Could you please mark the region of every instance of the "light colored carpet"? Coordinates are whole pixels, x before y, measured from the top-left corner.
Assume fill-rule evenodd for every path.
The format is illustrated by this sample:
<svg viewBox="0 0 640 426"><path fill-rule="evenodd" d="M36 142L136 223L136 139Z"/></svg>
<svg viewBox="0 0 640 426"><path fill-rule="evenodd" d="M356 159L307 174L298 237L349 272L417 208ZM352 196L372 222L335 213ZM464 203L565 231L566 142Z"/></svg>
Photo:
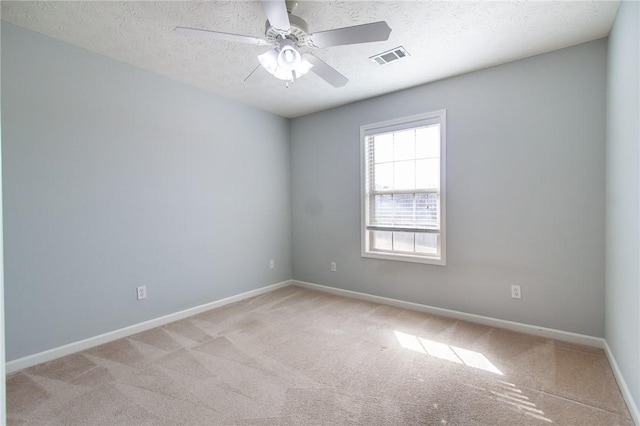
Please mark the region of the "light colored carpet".
<svg viewBox="0 0 640 426"><path fill-rule="evenodd" d="M7 377L8 424L87 425L200 425L223 424L252 425L278 424L455 425L633 425L603 350L595 349L317 292L290 286L22 371Z"/></svg>

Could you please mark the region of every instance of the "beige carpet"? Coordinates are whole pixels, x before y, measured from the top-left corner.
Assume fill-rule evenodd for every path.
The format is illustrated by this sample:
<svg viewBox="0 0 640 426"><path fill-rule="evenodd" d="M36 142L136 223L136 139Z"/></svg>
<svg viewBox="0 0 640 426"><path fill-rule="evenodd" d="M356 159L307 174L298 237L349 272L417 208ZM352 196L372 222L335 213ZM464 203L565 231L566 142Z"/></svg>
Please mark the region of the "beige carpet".
<svg viewBox="0 0 640 426"><path fill-rule="evenodd" d="M292 286L202 314L10 375L7 382L8 424L87 425L200 425L223 424L252 425L276 424L457 425L633 425L603 350L595 349L307 290Z"/></svg>

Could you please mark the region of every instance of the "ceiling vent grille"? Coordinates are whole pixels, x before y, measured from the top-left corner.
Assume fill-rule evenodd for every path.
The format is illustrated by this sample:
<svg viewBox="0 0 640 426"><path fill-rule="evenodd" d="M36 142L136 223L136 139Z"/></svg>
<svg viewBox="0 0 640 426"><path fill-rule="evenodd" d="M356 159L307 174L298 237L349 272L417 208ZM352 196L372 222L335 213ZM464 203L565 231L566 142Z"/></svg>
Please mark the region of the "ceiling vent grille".
<svg viewBox="0 0 640 426"><path fill-rule="evenodd" d="M371 61L380 65L384 65L389 63L394 62L407 57L411 55L401 46L395 48L390 50L373 56L369 58Z"/></svg>

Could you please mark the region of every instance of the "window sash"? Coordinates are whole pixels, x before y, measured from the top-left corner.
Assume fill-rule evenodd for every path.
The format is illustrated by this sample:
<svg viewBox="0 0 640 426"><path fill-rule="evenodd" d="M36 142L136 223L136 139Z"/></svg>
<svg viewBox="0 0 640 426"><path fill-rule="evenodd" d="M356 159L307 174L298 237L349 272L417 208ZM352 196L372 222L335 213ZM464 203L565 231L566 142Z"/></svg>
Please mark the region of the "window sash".
<svg viewBox="0 0 640 426"><path fill-rule="evenodd" d="M377 191L368 194L367 201L367 211L368 211L366 224L367 230L371 227L386 228L390 230L398 228L418 232L439 232L440 226L440 200L438 191L400 191L396 192L388 191ZM399 209L395 209L397 204L402 204L394 200L394 195L407 196L413 196L410 201L411 205L403 206L401 205ZM376 196L383 196L390 197L391 201L391 206L376 208ZM419 201L416 199L418 195L435 195L431 208L428 207L429 201L424 201L424 206L418 205Z"/></svg>

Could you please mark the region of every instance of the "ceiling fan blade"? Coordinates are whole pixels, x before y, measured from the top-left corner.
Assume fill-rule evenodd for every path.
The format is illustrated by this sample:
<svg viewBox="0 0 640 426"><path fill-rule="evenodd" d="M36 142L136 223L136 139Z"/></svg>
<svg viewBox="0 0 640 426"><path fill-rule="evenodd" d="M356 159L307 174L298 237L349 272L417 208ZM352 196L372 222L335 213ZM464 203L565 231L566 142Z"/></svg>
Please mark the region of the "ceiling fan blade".
<svg viewBox="0 0 640 426"><path fill-rule="evenodd" d="M372 23L349 27L340 28L316 33L309 35L310 39L313 45L320 48L335 46L387 40L392 30L385 21L380 21Z"/></svg>
<svg viewBox="0 0 640 426"><path fill-rule="evenodd" d="M288 31L291 26L286 5L285 0L262 0L262 5L266 15L270 24L277 29L282 30Z"/></svg>
<svg viewBox="0 0 640 426"><path fill-rule="evenodd" d="M305 59L314 66L310 70L330 84L335 87L341 87L347 84L349 80L347 78L332 67L317 57L311 54L303 54L303 59Z"/></svg>
<svg viewBox="0 0 640 426"><path fill-rule="evenodd" d="M176 27L174 31L179 34L191 37L195 37L206 38L236 42L261 46L270 44L265 40L260 38L249 36L213 31L198 29L183 27Z"/></svg>

